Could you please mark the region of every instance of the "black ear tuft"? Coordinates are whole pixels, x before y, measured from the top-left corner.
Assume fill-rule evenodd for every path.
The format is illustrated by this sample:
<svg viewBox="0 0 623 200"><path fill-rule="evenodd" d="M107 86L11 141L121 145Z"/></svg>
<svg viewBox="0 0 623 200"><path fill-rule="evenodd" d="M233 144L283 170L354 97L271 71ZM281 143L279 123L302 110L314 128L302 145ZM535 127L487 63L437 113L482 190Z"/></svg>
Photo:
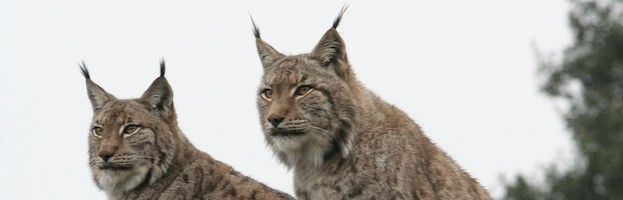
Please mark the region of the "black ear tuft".
<svg viewBox="0 0 623 200"><path fill-rule="evenodd" d="M340 11L339 15L337 17L334 21L332 27L334 29L336 29L338 26L341 20L343 15L347 9L349 5L350 4L345 4Z"/></svg>
<svg viewBox="0 0 623 200"><path fill-rule="evenodd" d="M90 80L90 75L88 70L83 60L82 63L79 64L82 75L88 80Z"/></svg>
<svg viewBox="0 0 623 200"><path fill-rule="evenodd" d="M260 35L260 31L259 28L254 21L254 20L251 14L249 12L249 15L251 19L253 27L253 32L255 37L259 39L261 39Z"/></svg>
<svg viewBox="0 0 623 200"><path fill-rule="evenodd" d="M165 62L163 57L160 61L160 77L164 77L165 73Z"/></svg>

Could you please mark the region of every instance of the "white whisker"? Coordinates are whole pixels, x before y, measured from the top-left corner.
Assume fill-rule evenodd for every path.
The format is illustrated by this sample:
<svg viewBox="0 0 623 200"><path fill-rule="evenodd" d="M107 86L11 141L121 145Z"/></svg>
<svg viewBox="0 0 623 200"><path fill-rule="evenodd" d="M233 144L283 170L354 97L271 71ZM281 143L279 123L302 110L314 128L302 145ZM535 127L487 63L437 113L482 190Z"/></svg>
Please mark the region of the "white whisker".
<svg viewBox="0 0 623 200"><path fill-rule="evenodd" d="M310 125L307 127L317 130L322 131L323 133L330 132L328 130L318 127Z"/></svg>

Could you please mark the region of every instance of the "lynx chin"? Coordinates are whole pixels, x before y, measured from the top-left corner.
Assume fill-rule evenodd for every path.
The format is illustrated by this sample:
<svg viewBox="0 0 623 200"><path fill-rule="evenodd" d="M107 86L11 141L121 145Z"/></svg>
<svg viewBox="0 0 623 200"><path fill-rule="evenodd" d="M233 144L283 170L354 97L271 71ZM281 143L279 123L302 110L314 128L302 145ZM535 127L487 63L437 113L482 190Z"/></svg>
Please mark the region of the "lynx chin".
<svg viewBox="0 0 623 200"><path fill-rule="evenodd" d="M298 55L284 55L261 39L259 30L253 21L257 47L264 73L257 94L257 105L266 142L280 161L293 171L296 197L302 199L492 199L486 190L447 155L427 138L418 125L402 111L378 97L358 81L348 60L343 40L336 30L346 8L344 7L330 29L322 37L311 53Z"/></svg>
<svg viewBox="0 0 623 200"><path fill-rule="evenodd" d="M106 192L109 199L251 199L293 199L291 196L268 187L236 171L229 166L214 159L207 154L195 148L179 129L173 102L173 92L164 76L165 68L164 62L160 64L160 75L139 99L120 100L105 91L92 81L84 62L81 66L82 73L86 79L87 91L94 112L88 138L89 144L89 163L94 181L99 188Z"/></svg>

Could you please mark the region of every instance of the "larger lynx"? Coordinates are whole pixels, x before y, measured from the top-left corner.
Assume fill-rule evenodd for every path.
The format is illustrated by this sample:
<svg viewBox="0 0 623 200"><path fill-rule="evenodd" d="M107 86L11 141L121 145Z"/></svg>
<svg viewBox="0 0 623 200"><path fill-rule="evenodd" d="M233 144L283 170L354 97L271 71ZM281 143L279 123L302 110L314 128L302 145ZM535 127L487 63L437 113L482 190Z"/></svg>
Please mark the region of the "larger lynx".
<svg viewBox="0 0 623 200"><path fill-rule="evenodd" d="M492 199L480 184L463 170L447 155L430 141L423 133L417 124L399 109L385 102L363 86L356 78L348 61L344 43L336 29L345 9L343 9L331 28L324 35L310 54L286 56L280 53L260 38L259 29L254 24L257 47L264 71L257 102L266 140L280 161L293 170L296 196L300 199Z"/></svg>
<svg viewBox="0 0 623 200"><path fill-rule="evenodd" d="M183 134L177 124L177 119L173 103L173 92L164 75L164 63L161 63L161 76L155 80L141 98L126 100L119 100L105 91L91 80L88 72L84 64L81 68L86 80L87 90L94 112L93 120L89 137L89 162L94 180L98 187L105 191L110 199L277 199L294 199L288 195L270 188L254 180L239 173L226 164L217 161L207 154L195 148Z"/></svg>

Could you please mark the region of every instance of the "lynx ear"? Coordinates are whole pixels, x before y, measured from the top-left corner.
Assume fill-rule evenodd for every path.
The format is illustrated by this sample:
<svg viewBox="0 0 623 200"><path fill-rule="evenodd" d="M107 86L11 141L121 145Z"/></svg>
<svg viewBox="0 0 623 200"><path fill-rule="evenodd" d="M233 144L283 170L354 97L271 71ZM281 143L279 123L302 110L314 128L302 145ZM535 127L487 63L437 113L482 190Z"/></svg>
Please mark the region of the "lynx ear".
<svg viewBox="0 0 623 200"><path fill-rule="evenodd" d="M274 48L262 40L260 36L260 32L258 27L255 23L252 17L251 16L251 20L253 25L253 32L256 39L256 44L259 56L262 64L264 68L265 68L272 65L275 61L284 57L285 56L274 49Z"/></svg>
<svg viewBox="0 0 623 200"><path fill-rule="evenodd" d="M331 64L337 64L338 60L347 61L347 55L346 55L344 42L337 31L332 28L326 32L319 42L315 47L311 54L313 56L320 59L323 66L327 66Z"/></svg>
<svg viewBox="0 0 623 200"><path fill-rule="evenodd" d="M100 109L101 108L108 102L116 99L115 97L108 93L98 85L95 83L90 79L90 75L86 66L83 61L80 65L80 68L83 75L86 79L87 91L88 96L91 102L92 107L94 112Z"/></svg>
<svg viewBox="0 0 623 200"><path fill-rule="evenodd" d="M259 38L256 38L256 41L258 53L262 64L264 68L271 66L275 61L280 59L284 57L284 55L278 52L271 46L266 43Z"/></svg>
<svg viewBox="0 0 623 200"><path fill-rule="evenodd" d="M173 92L168 82L164 76L165 70L165 65L164 61L161 61L160 66L161 72L160 77L157 78L144 93L141 97L140 101L146 104L150 110L155 111L161 112L165 116L171 116L173 109Z"/></svg>
<svg viewBox="0 0 623 200"><path fill-rule="evenodd" d="M339 34L336 29L341 21L343 15L347 9L349 5L344 5L340 11L339 15L334 21L331 28L326 32L315 47L311 54L313 56L319 58L323 66L326 66L330 64L337 64L338 60L347 61L347 59L344 42Z"/></svg>

